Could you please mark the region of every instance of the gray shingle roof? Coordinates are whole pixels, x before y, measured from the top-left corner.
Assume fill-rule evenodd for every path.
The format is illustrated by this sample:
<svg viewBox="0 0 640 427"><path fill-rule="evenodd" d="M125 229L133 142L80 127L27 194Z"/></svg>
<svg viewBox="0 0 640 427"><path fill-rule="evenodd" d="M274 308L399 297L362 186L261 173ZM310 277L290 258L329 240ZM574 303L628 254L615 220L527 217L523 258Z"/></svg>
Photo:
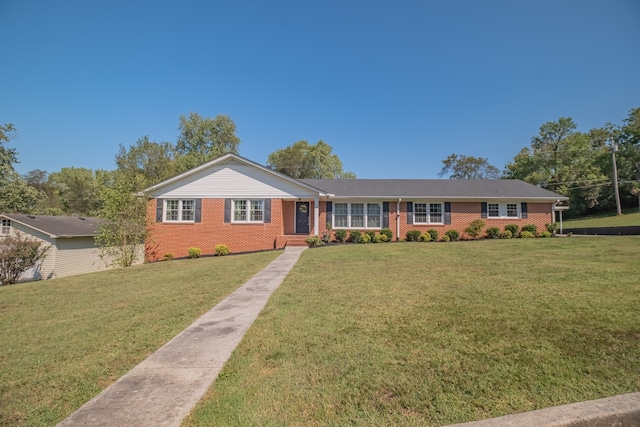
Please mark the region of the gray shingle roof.
<svg viewBox="0 0 640 427"><path fill-rule="evenodd" d="M82 237L93 236L97 233L101 220L95 217L52 216L46 215L3 214L2 216L16 222L45 233L53 237Z"/></svg>
<svg viewBox="0 0 640 427"><path fill-rule="evenodd" d="M568 200L566 197L519 180L458 180L436 179L303 179L299 181L320 189L339 197L360 197L417 198L422 197L426 198L477 199L507 198Z"/></svg>

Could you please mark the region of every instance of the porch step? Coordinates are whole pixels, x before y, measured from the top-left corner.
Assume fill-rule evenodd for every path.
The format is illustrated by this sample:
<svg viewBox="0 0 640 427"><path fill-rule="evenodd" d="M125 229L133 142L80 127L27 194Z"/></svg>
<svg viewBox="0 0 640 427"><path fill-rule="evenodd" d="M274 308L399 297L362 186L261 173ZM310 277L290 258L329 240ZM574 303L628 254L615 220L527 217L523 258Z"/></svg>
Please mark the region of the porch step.
<svg viewBox="0 0 640 427"><path fill-rule="evenodd" d="M295 246L307 246L306 239L309 236L303 235L285 235L277 237L278 242L277 247Z"/></svg>

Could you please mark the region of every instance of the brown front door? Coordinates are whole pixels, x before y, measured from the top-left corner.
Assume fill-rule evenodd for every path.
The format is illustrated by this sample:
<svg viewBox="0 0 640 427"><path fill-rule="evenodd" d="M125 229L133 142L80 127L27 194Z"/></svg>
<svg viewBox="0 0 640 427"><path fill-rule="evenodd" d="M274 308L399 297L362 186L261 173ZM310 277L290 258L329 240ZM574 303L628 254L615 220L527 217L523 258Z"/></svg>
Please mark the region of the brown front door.
<svg viewBox="0 0 640 427"><path fill-rule="evenodd" d="M309 234L309 212L310 202L296 202L296 227L295 232L299 234Z"/></svg>

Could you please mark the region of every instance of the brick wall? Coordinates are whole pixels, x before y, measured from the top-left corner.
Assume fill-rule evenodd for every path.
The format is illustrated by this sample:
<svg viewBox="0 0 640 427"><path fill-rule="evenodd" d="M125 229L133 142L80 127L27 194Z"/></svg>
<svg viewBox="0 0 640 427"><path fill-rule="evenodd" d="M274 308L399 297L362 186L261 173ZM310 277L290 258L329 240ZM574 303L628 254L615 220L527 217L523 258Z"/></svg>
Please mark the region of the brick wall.
<svg viewBox="0 0 640 427"><path fill-rule="evenodd" d="M202 208L201 223L179 223L153 222L150 226L150 238L147 244L147 257L149 261L162 259L166 253L173 253L175 257L187 257L189 247L196 247L202 249L202 255L215 254L215 245L226 244L232 252L243 252L273 249L276 243L277 236L284 234L283 223L283 206L286 202L279 199L272 199L271 206L271 222L255 224L236 224L224 222L224 199L202 199ZM155 222L156 208L156 198L148 201L148 217Z"/></svg>
<svg viewBox="0 0 640 427"><path fill-rule="evenodd" d="M153 222L150 226L150 238L147 244L147 260L152 261L162 259L166 253L173 253L175 257L187 257L190 246L200 248L203 255L215 253L215 245L226 244L232 253L274 249L282 247L286 241L282 236L295 234L295 201L283 201L279 199L271 199L271 223L247 224L224 223L224 199L202 199L202 214L200 223L175 223ZM395 241L397 227L396 216L400 222L400 239L404 239L408 230L426 231L430 229L436 229L441 237L449 229L455 229L463 235L466 227L475 219L481 219L481 202L451 202L451 211L452 225L434 224L407 224L407 202L401 202L399 217L396 209L397 201L389 201L389 227L392 231ZM520 225L535 224L539 231L545 230L545 224L552 222L551 203L528 203L528 219L510 218L501 219L483 218L486 228L496 226L503 230L505 225L513 223ZM319 236L326 232L326 202L320 202L319 211ZM151 220L155 220L156 208L156 199L148 200L148 215ZM314 203L310 202L310 234L313 234Z"/></svg>

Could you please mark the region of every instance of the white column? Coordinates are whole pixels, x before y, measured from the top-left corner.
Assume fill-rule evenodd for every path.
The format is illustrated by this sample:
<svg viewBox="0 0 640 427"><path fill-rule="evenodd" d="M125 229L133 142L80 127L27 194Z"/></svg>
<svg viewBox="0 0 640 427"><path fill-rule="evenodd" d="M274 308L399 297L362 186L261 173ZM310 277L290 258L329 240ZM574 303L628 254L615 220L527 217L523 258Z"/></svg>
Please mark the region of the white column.
<svg viewBox="0 0 640 427"><path fill-rule="evenodd" d="M319 236L319 199L317 196L314 200L314 235Z"/></svg>

